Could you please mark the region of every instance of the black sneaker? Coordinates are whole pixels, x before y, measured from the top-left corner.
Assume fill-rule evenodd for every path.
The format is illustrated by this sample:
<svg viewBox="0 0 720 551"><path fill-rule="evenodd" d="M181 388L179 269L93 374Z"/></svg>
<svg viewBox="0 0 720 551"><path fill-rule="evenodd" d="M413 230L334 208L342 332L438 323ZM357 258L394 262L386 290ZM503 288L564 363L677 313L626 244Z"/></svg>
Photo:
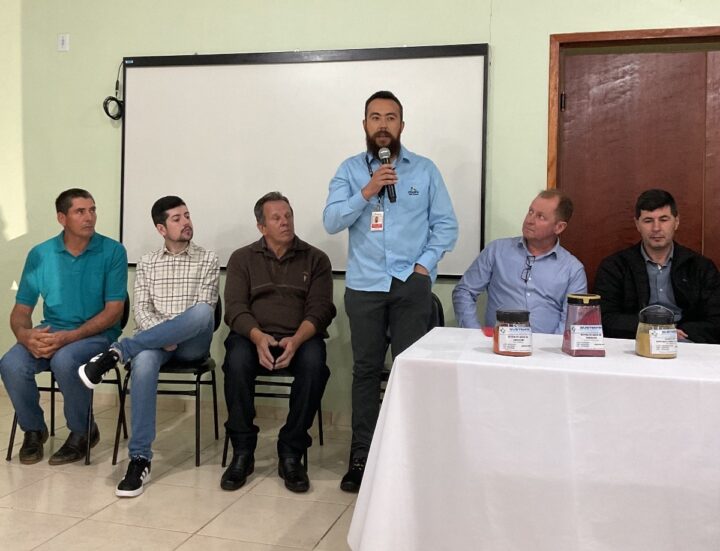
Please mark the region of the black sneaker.
<svg viewBox="0 0 720 551"><path fill-rule="evenodd" d="M136 497L143 493L144 485L150 481L151 462L144 458L140 457L131 458L125 477L121 480L116 489L116 496L121 497Z"/></svg>
<svg viewBox="0 0 720 551"><path fill-rule="evenodd" d="M85 386L92 390L99 384L106 373L113 368L120 361L120 357L117 351L113 349L108 350L95 356L85 364L81 365L78 369L79 376Z"/></svg>
<svg viewBox="0 0 720 551"><path fill-rule="evenodd" d="M347 492L356 493L359 491L365 469L367 457L359 457L351 460L351 464L347 473L343 477L340 486L342 490Z"/></svg>

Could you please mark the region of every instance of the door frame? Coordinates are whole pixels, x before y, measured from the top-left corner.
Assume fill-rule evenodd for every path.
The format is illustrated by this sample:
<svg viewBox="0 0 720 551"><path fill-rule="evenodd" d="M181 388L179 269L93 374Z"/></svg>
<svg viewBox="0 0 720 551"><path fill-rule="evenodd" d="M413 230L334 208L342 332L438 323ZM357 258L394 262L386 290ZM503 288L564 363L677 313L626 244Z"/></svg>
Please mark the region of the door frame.
<svg viewBox="0 0 720 551"><path fill-rule="evenodd" d="M560 55L563 48L580 47L601 47L625 45L652 44L695 43L720 41L720 25L711 27L700 27L614 31L558 34L550 34L550 41L548 116L547 180L548 189L555 188L557 184L558 157L560 83Z"/></svg>

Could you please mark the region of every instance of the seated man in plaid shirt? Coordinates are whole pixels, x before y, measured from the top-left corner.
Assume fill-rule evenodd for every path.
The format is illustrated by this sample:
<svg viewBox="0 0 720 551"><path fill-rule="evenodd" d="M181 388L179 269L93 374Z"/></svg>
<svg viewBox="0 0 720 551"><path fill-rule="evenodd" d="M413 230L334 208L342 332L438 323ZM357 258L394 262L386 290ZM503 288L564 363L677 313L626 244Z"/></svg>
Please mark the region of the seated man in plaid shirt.
<svg viewBox="0 0 720 551"><path fill-rule="evenodd" d="M133 337L122 339L112 344L109 349L80 367L78 374L87 387L93 388L101 382L103 375L119 362L124 363L132 360L131 383L131 437L129 443L130 462L126 475L116 488L116 495L122 497L134 497L143 493L143 485L149 481L156 420L156 394L160 367L172 358L184 361L203 359L208 356L214 328L214 311L218 298L219 265L217 255L192 243L193 228L189 212L183 200L174 196L167 196L156 201L151 210L152 219L164 241L164 247L143 256L137 265L134 289L134 313L137 331Z"/></svg>

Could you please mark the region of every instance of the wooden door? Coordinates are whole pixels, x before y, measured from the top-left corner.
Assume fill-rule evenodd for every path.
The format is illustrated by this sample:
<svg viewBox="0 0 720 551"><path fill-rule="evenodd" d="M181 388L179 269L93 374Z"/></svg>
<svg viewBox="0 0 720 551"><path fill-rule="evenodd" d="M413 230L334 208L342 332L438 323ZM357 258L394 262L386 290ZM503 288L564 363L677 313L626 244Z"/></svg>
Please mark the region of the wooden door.
<svg viewBox="0 0 720 551"><path fill-rule="evenodd" d="M708 52L707 61L707 94L706 141L705 190L703 199L704 211L703 253L715 261L720 268L720 51Z"/></svg>
<svg viewBox="0 0 720 551"><path fill-rule="evenodd" d="M562 243L585 264L591 288L598 264L606 256L639 240L633 221L635 200L643 190L656 187L670 191L676 197L681 221L676 240L700 252L703 248L704 210L707 135L706 112L710 79L720 79L720 64L708 72L708 51L649 52L645 51L616 51L606 48L598 52L578 50L561 54L561 105L559 123L557 187L568 193L575 204L575 215L562 238ZM712 135L719 146L720 138L716 122ZM720 172L720 161L715 153L713 170ZM720 104L716 85L712 100Z"/></svg>

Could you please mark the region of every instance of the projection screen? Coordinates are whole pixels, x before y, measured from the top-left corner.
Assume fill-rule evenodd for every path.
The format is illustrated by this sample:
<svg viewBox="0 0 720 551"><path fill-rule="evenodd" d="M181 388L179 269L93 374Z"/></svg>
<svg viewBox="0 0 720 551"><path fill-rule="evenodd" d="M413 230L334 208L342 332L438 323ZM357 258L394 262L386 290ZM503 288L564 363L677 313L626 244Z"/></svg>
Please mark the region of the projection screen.
<svg viewBox="0 0 720 551"><path fill-rule="evenodd" d="M267 191L279 190L288 196L295 211L296 235L327 252L337 273L346 270L347 231L328 236L321 221L330 181L341 161L366 149L362 122L365 99L378 90L392 90L403 103L405 126L401 141L410 151L430 158L438 165L451 195L461 230L456 248L441 261L439 274L460 276L482 248L484 239L484 194L487 67L487 44L333 51L143 57L124 57L124 95L121 239L127 249L130 264L135 264L143 254L163 244L150 219L151 204L163 195L179 195L187 202L195 228L194 242L217 251L224 267L232 251L260 238L252 211L255 201Z"/></svg>

